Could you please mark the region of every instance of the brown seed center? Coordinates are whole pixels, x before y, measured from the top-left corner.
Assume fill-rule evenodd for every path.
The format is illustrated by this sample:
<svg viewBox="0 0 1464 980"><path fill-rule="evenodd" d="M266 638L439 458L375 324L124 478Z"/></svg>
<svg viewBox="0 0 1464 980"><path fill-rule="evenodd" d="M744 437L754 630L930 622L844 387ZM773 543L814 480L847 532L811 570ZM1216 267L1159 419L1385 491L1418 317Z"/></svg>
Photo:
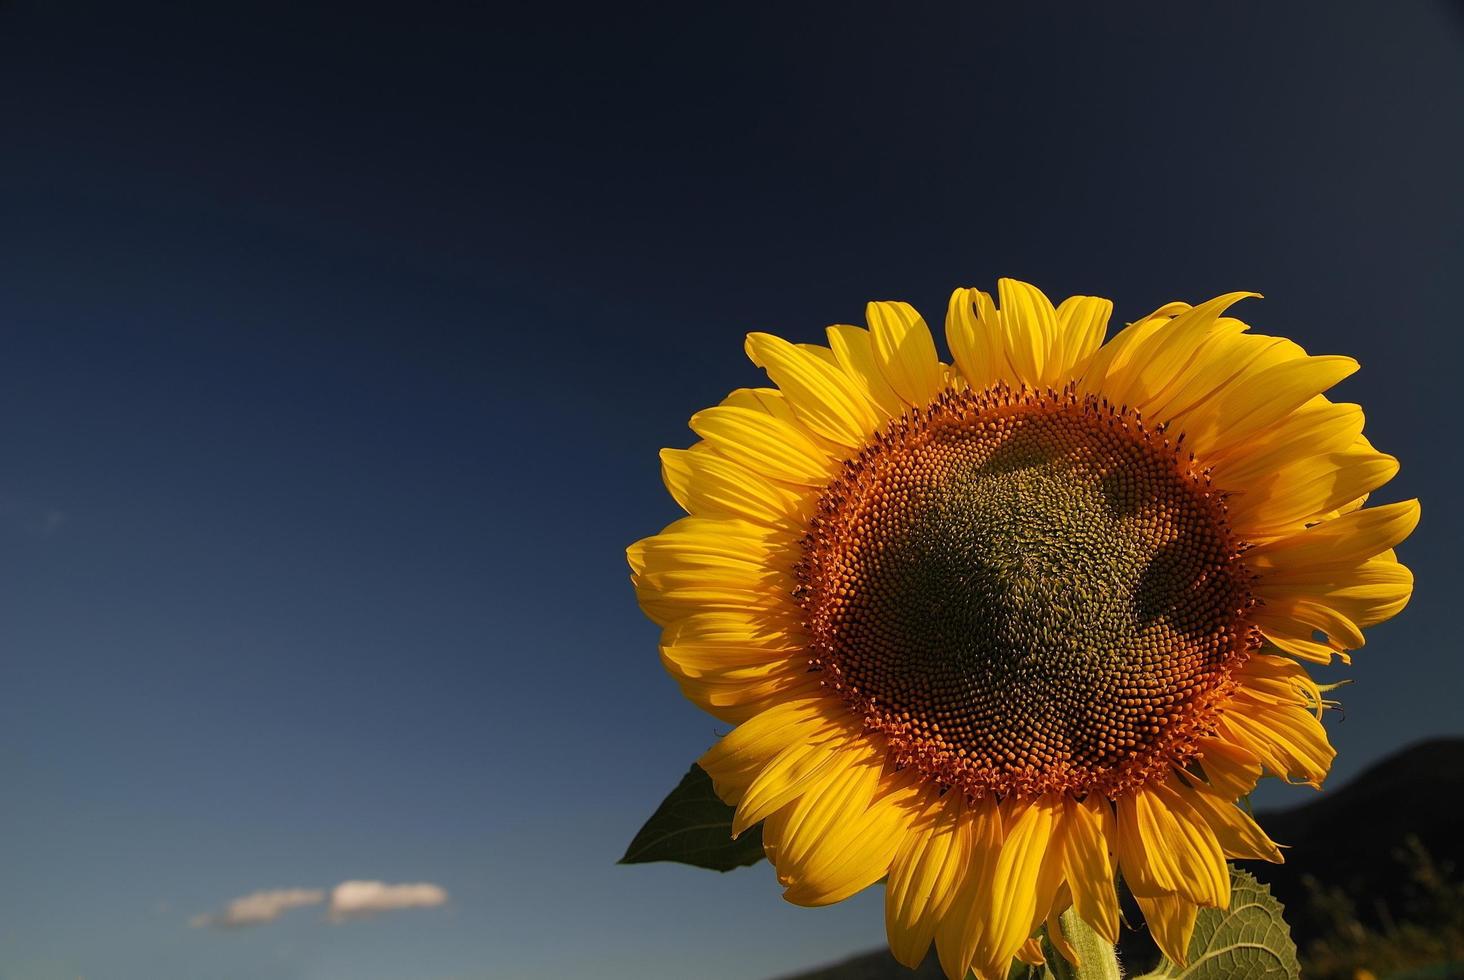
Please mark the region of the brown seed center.
<svg viewBox="0 0 1464 980"><path fill-rule="evenodd" d="M1252 601L1219 496L1176 448L1130 413L1067 392L1038 394L997 389L946 394L927 410L896 421L826 489L804 545L799 594L813 641L813 666L888 741L898 761L974 795L1122 789L1187 759L1252 641L1243 616Z"/></svg>

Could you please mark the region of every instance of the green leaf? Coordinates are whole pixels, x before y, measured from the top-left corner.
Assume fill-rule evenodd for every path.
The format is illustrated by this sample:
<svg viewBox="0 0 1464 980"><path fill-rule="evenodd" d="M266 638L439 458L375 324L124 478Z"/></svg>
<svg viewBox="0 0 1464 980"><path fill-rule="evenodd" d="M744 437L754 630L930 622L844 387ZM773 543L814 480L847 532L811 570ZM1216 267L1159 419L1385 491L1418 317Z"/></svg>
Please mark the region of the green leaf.
<svg viewBox="0 0 1464 980"><path fill-rule="evenodd" d="M1189 964L1182 968L1163 958L1155 970L1139 980L1283 980L1295 980L1301 976L1295 946L1283 916L1283 907L1271 895L1268 888L1250 875L1231 866L1232 901L1228 910L1200 909L1188 950Z"/></svg>
<svg viewBox="0 0 1464 980"><path fill-rule="evenodd" d="M695 764L666 798L633 839L619 864L672 861L725 872L737 867L751 865L764 859L760 824L746 830L737 840L732 839L733 809L716 796L710 777Z"/></svg>

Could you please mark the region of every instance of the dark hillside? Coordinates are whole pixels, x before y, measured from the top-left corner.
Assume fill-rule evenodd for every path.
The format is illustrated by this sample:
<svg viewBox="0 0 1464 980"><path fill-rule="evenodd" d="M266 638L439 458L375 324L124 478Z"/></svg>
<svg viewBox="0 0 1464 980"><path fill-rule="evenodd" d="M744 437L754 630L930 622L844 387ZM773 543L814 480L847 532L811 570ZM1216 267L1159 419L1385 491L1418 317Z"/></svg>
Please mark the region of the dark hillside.
<svg viewBox="0 0 1464 980"><path fill-rule="evenodd" d="M1303 947L1325 926L1309 913L1310 896L1303 878L1311 875L1323 886L1341 889L1355 901L1360 920L1376 926L1384 916L1397 917L1405 903L1407 880L1399 856L1409 835L1414 835L1438 864L1464 865L1464 764L1464 739L1450 738L1421 742L1377 763L1335 791L1326 791L1304 806L1258 814L1258 820L1274 840L1285 846L1286 864L1247 863L1248 870L1267 883L1287 908L1294 937Z"/></svg>

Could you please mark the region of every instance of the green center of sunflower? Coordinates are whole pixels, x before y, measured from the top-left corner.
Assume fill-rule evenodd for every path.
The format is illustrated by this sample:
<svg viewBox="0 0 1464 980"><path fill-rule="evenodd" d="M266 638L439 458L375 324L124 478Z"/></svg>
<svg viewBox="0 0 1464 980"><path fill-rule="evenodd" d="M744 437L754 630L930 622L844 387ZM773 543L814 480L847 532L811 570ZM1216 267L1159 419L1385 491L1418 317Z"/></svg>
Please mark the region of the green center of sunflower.
<svg viewBox="0 0 1464 980"><path fill-rule="evenodd" d="M897 760L973 794L1122 789L1186 758L1252 640L1242 619L1251 599L1219 496L1162 435L1144 427L1134 415L1069 393L1015 394L1001 388L981 393L948 393L924 412L897 421L826 490L804 546L799 595L813 640L813 665L889 742Z"/></svg>

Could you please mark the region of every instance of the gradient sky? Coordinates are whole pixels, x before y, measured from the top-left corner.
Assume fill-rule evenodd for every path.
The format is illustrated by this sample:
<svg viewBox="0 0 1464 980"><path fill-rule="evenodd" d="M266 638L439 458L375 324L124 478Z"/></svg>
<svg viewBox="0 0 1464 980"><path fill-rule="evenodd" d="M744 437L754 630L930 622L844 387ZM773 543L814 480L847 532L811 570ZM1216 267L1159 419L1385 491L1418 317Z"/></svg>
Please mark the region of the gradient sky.
<svg viewBox="0 0 1464 980"><path fill-rule="evenodd" d="M740 353L748 329L817 341L826 323L858 322L868 298L907 298L939 321L950 288L1018 275L1050 292L1111 295L1123 321L1169 301L1256 289L1240 314L1262 329L1364 364L1338 395L1366 404L1370 437L1404 464L1382 499L1423 498L1424 522L1402 553L1419 577L1413 605L1357 655L1343 717L1331 717L1339 780L1416 738L1460 731L1458 642L1448 625L1460 586L1459 284L1464 265L1464 20L1456 3L1031 6L776 10L471 5L121 4L0 1L0 819L0 978L152 979L762 978L882 943L879 893L822 911L785 905L766 866L721 876L675 865L614 866L641 821L721 728L678 698L628 586L622 548L676 516L659 483L656 450L689 443L688 415L760 377ZM441 884L451 903L333 926L313 907L250 930L190 929L189 919L259 888L325 888L350 877ZM1261 796L1273 806L1310 798L1298 788Z"/></svg>

